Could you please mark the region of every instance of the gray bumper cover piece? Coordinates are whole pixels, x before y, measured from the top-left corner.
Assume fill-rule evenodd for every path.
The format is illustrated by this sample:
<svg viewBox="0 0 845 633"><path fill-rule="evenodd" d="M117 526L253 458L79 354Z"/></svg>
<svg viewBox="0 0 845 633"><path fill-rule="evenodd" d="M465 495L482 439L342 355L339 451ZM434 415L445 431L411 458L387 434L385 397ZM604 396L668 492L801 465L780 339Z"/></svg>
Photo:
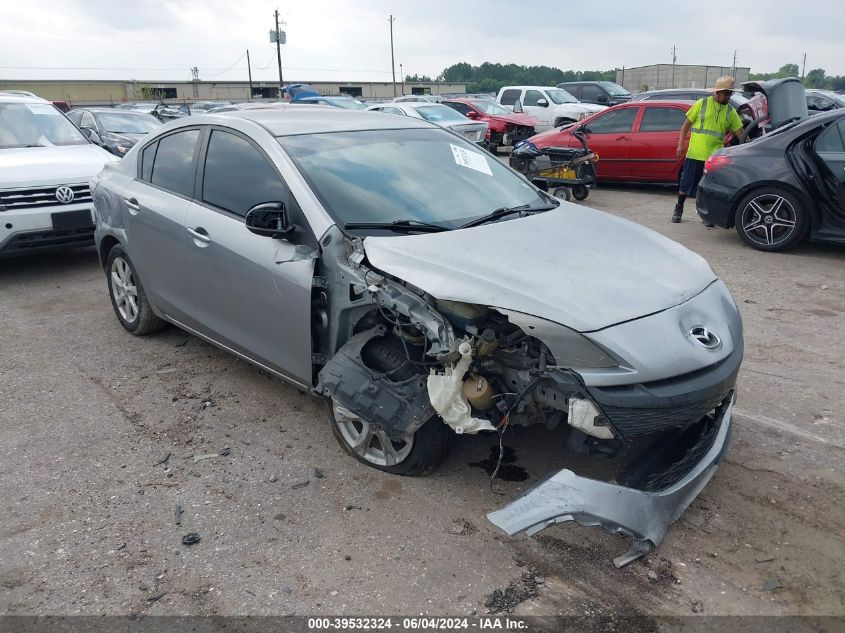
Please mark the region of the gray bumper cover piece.
<svg viewBox="0 0 845 633"><path fill-rule="evenodd" d="M678 482L666 489L654 492L647 492L578 476L569 470L563 469L541 482L523 496L504 507L487 515L490 521L510 535L524 531L530 536L555 523L574 521L584 526L600 526L611 532L625 534L635 540L628 553L614 559L615 566L622 567L655 548L665 535L670 524L677 520L713 476L724 456L730 439L732 402L723 409L719 429L712 445L701 460Z"/></svg>

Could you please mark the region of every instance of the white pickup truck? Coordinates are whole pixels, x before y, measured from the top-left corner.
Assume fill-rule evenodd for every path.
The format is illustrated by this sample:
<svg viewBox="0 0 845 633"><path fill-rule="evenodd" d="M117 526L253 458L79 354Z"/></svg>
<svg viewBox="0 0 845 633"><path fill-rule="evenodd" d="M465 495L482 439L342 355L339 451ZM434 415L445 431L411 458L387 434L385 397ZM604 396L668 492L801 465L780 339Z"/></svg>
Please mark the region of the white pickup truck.
<svg viewBox="0 0 845 633"><path fill-rule="evenodd" d="M497 102L513 110L515 103L519 102L524 112L533 116L541 123L534 127L538 133L549 129L576 122L599 111L606 109L606 106L580 102L565 90L554 87L532 86L504 86L498 93Z"/></svg>

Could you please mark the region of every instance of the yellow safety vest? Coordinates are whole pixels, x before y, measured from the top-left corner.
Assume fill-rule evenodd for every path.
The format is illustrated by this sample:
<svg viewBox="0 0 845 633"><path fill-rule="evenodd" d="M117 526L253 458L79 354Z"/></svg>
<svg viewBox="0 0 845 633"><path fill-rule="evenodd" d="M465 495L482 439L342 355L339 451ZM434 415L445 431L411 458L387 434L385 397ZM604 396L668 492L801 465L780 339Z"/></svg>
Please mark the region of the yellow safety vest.
<svg viewBox="0 0 845 633"><path fill-rule="evenodd" d="M728 104L720 104L711 96L699 100L687 113L688 120L692 123L690 139L687 155L688 158L704 161L716 151L724 146L723 140L726 133L732 131L736 131L742 128L741 120L734 109Z"/></svg>

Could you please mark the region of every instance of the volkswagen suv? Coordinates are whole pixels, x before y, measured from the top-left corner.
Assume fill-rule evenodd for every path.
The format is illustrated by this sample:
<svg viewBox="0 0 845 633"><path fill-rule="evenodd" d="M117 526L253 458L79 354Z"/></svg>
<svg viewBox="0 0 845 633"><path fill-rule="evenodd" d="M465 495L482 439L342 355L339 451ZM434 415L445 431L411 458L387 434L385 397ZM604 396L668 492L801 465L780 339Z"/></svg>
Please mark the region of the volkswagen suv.
<svg viewBox="0 0 845 633"><path fill-rule="evenodd" d="M88 180L102 170L106 163L117 159L90 142L65 116L48 101L33 96L0 92L0 256L48 248L85 246L93 243L94 228Z"/></svg>

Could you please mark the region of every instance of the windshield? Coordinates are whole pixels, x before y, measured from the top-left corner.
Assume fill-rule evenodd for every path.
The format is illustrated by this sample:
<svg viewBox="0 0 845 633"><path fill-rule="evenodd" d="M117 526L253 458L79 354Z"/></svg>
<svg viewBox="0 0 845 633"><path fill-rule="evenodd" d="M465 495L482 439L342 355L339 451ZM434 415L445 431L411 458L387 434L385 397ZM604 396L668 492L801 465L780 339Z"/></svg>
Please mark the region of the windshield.
<svg viewBox="0 0 845 633"><path fill-rule="evenodd" d="M161 125L160 121L151 115L141 114L119 113L98 113L96 116L99 126L109 132L133 134L145 134L155 129Z"/></svg>
<svg viewBox="0 0 845 633"><path fill-rule="evenodd" d="M437 104L431 104L415 108L422 118L428 121L436 123L447 122L468 122L466 117L448 106Z"/></svg>
<svg viewBox="0 0 845 633"><path fill-rule="evenodd" d="M551 100L556 104L571 103L577 103L578 101L575 97L565 90L558 88L546 89L546 92Z"/></svg>
<svg viewBox="0 0 845 633"><path fill-rule="evenodd" d="M366 109L367 105L360 101L352 99L338 99L334 100L334 104L338 107L345 109L358 110Z"/></svg>
<svg viewBox="0 0 845 633"><path fill-rule="evenodd" d="M66 145L84 145L90 142L59 110L47 103L0 103L0 149L41 146Z"/></svg>
<svg viewBox="0 0 845 633"><path fill-rule="evenodd" d="M820 91L815 93L830 99L836 103L840 107L845 108L845 96L844 96L832 91Z"/></svg>
<svg viewBox="0 0 845 633"><path fill-rule="evenodd" d="M525 205L540 206L547 204L529 184L489 154L443 130L435 129L400 129L345 132L279 137L278 141L291 157L327 210L340 226L354 222L392 222L396 220L414 220L454 228L465 222L489 213L498 208Z"/></svg>
<svg viewBox="0 0 845 633"><path fill-rule="evenodd" d="M495 102L483 100L485 101L473 101L472 105L479 110L489 115L512 115L513 112Z"/></svg>
<svg viewBox="0 0 845 633"><path fill-rule="evenodd" d="M611 82L604 81L600 81L599 84L612 96L630 96L631 93L626 90L622 87L615 83Z"/></svg>

